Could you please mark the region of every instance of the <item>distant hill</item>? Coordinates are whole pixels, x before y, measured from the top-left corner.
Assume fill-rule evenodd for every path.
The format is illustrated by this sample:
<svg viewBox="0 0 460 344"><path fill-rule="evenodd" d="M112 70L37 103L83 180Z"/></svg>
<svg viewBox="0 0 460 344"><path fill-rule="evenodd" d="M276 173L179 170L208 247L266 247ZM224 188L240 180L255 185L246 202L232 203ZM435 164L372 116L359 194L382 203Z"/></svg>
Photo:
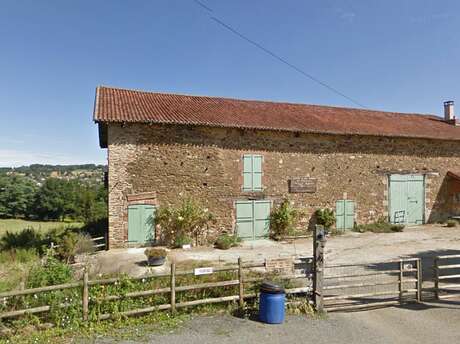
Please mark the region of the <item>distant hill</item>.
<svg viewBox="0 0 460 344"><path fill-rule="evenodd" d="M98 184L103 182L104 178L104 173L107 169L106 165L85 164L79 165L49 165L33 164L29 166L13 167L0 167L0 174L13 175L20 175L28 178L34 181L37 185L41 185L46 179L51 177L60 179L71 180L78 180L92 184Z"/></svg>

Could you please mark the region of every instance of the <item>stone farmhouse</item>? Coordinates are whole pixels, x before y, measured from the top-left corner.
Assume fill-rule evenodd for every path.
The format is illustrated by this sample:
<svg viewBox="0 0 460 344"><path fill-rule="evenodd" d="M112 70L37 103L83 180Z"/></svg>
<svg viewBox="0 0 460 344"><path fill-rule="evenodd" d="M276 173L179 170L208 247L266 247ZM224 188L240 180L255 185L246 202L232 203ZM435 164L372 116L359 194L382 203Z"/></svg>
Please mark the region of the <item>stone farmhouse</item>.
<svg viewBox="0 0 460 344"><path fill-rule="evenodd" d="M155 239L155 208L162 205L178 205L188 196L207 207L216 217L215 234L220 231L234 232L247 241L268 236L270 209L285 198L308 215L302 225L306 227L315 209L327 207L335 210L338 229L351 229L355 223L367 223L383 217L394 223L420 224L440 221L460 213L460 127L454 115L454 102L444 102L444 117L311 105L159 93L104 87L97 87L93 119L99 126L100 147L107 149L108 164L109 218L109 244L111 248L142 244Z"/></svg>

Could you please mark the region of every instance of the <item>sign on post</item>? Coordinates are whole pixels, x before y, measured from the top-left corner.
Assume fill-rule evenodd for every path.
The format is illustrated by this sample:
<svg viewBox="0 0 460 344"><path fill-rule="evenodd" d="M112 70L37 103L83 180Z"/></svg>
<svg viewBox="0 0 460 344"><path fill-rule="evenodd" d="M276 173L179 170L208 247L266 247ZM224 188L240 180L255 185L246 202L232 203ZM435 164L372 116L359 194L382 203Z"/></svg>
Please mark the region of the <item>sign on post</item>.
<svg viewBox="0 0 460 344"><path fill-rule="evenodd" d="M194 271L194 275L201 275L212 274L213 272L213 267L204 267L200 268L195 268Z"/></svg>

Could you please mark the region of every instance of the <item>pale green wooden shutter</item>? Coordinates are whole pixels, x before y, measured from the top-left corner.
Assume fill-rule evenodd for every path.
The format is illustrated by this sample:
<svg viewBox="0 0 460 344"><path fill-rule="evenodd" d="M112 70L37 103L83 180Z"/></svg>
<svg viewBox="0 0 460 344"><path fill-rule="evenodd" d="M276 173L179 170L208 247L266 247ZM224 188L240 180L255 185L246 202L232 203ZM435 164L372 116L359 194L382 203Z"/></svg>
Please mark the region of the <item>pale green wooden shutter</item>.
<svg viewBox="0 0 460 344"><path fill-rule="evenodd" d="M140 230L141 225L140 220L141 219L140 212L141 211L139 206L133 205L134 206L129 206L128 211L128 241L133 242L138 242Z"/></svg>
<svg viewBox="0 0 460 344"><path fill-rule="evenodd" d="M262 191L262 159L263 159L261 155L248 155L243 155L243 191Z"/></svg>
<svg viewBox="0 0 460 344"><path fill-rule="evenodd" d="M345 216L344 218L345 212L345 201L343 200L339 200L337 201L336 202L336 228L340 230L346 229L345 228Z"/></svg>
<svg viewBox="0 0 460 344"><path fill-rule="evenodd" d="M354 225L355 211L355 206L354 201L348 200L337 200L336 203L336 228L340 230L352 229Z"/></svg>
<svg viewBox="0 0 460 344"><path fill-rule="evenodd" d="M345 219L344 221L345 225L345 229L351 229L354 227L355 209L355 205L353 201L347 200L345 202Z"/></svg>
<svg viewBox="0 0 460 344"><path fill-rule="evenodd" d="M262 201L254 201L254 238L265 238L269 236L269 221L271 206L271 201L260 200Z"/></svg>
<svg viewBox="0 0 460 344"><path fill-rule="evenodd" d="M252 160L252 156L250 155L244 155L243 158L243 190L246 191L250 191L252 190L253 180L253 176L252 171L253 167Z"/></svg>
<svg viewBox="0 0 460 344"><path fill-rule="evenodd" d="M255 201L249 200L247 201L236 201L236 231L238 236L243 239L250 240L269 237L269 221L271 206L271 201L263 200Z"/></svg>
<svg viewBox="0 0 460 344"><path fill-rule="evenodd" d="M253 155L253 178L252 176L253 182L253 191L261 191L262 189L262 156L260 155Z"/></svg>
<svg viewBox="0 0 460 344"><path fill-rule="evenodd" d="M132 205L128 207L128 241L135 243L143 243L152 241L154 238L154 214L155 210L154 206L150 205Z"/></svg>
<svg viewBox="0 0 460 344"><path fill-rule="evenodd" d="M253 201L236 201L236 231L238 236L243 239L253 239L254 234L253 233Z"/></svg>

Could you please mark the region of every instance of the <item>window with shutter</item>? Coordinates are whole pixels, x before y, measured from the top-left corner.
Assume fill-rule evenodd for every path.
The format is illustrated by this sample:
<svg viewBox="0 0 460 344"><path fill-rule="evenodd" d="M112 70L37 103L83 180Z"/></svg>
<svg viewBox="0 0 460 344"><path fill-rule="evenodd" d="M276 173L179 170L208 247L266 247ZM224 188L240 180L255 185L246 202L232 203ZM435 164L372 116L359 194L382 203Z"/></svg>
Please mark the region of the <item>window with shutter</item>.
<svg viewBox="0 0 460 344"><path fill-rule="evenodd" d="M243 156L243 191L262 191L262 163L263 157L260 155L247 154Z"/></svg>

